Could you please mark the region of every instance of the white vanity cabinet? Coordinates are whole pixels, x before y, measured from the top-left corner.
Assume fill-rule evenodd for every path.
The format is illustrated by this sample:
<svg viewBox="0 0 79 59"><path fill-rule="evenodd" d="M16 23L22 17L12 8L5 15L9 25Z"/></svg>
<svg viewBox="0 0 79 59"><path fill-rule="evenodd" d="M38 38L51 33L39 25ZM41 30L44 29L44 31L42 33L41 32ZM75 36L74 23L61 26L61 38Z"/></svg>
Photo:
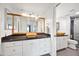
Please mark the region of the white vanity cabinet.
<svg viewBox="0 0 79 59"><path fill-rule="evenodd" d="M23 41L23 56L34 56L39 55L39 39L33 39L31 40L27 40Z"/></svg>
<svg viewBox="0 0 79 59"><path fill-rule="evenodd" d="M67 48L68 44L67 39L68 41L68 37L66 36L58 36L60 37L56 37L56 50L61 50L59 49Z"/></svg>
<svg viewBox="0 0 79 59"><path fill-rule="evenodd" d="M39 54L42 55L49 53L50 53L51 49L51 47L50 43L51 45L50 38L42 38L44 39L39 39L39 43L40 41L39 46Z"/></svg>
<svg viewBox="0 0 79 59"><path fill-rule="evenodd" d="M50 38L43 38L41 39L32 39L34 40L23 41L23 55L26 56L36 56L43 55L49 53L50 53L51 49L50 51L51 47L50 46L51 42L50 44Z"/></svg>
<svg viewBox="0 0 79 59"><path fill-rule="evenodd" d="M50 45L51 47L50 43L51 45L50 40L50 38L42 38L40 39L36 39L24 40L20 41L6 42L2 43L2 47L3 55L8 56L38 56L43 55L49 53L50 53L51 49Z"/></svg>
<svg viewBox="0 0 79 59"><path fill-rule="evenodd" d="M22 41L16 41L12 42L8 42L2 43L2 51L3 51L2 55L7 56L21 56L22 54Z"/></svg>

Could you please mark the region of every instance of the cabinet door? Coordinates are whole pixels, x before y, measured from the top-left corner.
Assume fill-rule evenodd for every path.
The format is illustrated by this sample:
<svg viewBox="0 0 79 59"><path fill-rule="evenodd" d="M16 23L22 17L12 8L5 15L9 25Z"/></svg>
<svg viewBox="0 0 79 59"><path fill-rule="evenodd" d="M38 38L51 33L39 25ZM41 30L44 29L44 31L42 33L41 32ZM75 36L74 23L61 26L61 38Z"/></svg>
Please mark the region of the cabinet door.
<svg viewBox="0 0 79 59"><path fill-rule="evenodd" d="M23 56L31 56L32 54L32 45L33 43L29 40L25 41L23 41Z"/></svg>
<svg viewBox="0 0 79 59"><path fill-rule="evenodd" d="M63 38L64 37L57 37L56 42L56 46L57 50L62 49L62 48L63 40L62 42Z"/></svg>
<svg viewBox="0 0 79 59"><path fill-rule="evenodd" d="M44 39L39 39L39 46L40 52L39 50L40 54L40 55L44 55L45 54L50 53L50 38L42 38Z"/></svg>
<svg viewBox="0 0 79 59"><path fill-rule="evenodd" d="M23 56L31 56L36 55L34 56L39 55L39 43L38 39L33 40L35 39L31 40L29 40L23 41Z"/></svg>
<svg viewBox="0 0 79 59"><path fill-rule="evenodd" d="M59 37L59 44L60 42L59 46L60 44L59 49L63 49L64 46L62 45L64 44L63 41L63 37Z"/></svg>
<svg viewBox="0 0 79 59"><path fill-rule="evenodd" d="M61 38L57 37L56 38L56 49L59 50L60 48L61 43L60 42Z"/></svg>
<svg viewBox="0 0 79 59"><path fill-rule="evenodd" d="M8 56L22 56L22 46L17 46L15 47L4 47L3 50L3 55Z"/></svg>
<svg viewBox="0 0 79 59"><path fill-rule="evenodd" d="M67 47L67 38L65 37L57 37L56 40L56 48L57 50L62 49Z"/></svg>
<svg viewBox="0 0 79 59"><path fill-rule="evenodd" d="M33 39L32 51L32 55L35 56L39 56L39 39L35 39L34 41Z"/></svg>
<svg viewBox="0 0 79 59"><path fill-rule="evenodd" d="M67 37L62 37L62 43L61 44L62 48L67 48Z"/></svg>

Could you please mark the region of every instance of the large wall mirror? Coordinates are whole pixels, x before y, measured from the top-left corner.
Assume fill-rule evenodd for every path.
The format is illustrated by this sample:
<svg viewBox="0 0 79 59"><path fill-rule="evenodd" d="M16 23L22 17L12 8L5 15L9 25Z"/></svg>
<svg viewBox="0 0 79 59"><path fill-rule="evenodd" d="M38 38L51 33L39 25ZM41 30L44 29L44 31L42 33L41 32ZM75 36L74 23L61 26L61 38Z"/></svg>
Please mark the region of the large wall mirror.
<svg viewBox="0 0 79 59"><path fill-rule="evenodd" d="M45 32L45 18L39 17L41 18L36 19L35 17L27 17L16 14L11 13L7 13L6 22L5 31L6 29L6 35L11 34L13 34L19 32L25 33L26 32Z"/></svg>

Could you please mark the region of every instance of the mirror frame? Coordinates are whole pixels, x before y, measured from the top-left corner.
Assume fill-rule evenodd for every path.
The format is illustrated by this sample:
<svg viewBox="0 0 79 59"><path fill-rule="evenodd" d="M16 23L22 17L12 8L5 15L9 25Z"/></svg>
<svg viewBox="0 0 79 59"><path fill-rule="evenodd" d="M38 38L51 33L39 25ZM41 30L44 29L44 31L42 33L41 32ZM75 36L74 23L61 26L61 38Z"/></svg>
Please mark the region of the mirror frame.
<svg viewBox="0 0 79 59"><path fill-rule="evenodd" d="M11 21L12 25L12 30L11 28L12 32L11 30L12 34L14 34L14 16L22 16L22 15L14 13L7 13L6 15L5 26L5 30L7 30L7 15L11 15L12 17L12 23ZM39 17L38 19L43 19L44 25L43 24L44 28L44 33L45 31L45 18L43 17ZM24 16L22 17L26 17L28 16ZM38 20L38 21L39 21L40 20Z"/></svg>

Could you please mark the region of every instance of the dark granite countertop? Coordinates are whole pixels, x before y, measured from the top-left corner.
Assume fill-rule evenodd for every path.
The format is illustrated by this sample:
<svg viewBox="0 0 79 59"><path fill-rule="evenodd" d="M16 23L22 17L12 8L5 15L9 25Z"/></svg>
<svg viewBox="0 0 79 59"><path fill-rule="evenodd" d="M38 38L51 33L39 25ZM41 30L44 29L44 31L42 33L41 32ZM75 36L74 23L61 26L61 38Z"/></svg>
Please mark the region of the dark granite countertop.
<svg viewBox="0 0 79 59"><path fill-rule="evenodd" d="M55 35L55 37L60 37L69 36L67 35L60 35L62 36L58 35Z"/></svg>
<svg viewBox="0 0 79 59"><path fill-rule="evenodd" d="M29 40L38 39L45 38L49 38L50 36L50 34L49 34L41 33L43 34L38 34L36 37L32 38L25 37L27 36L23 34L21 35L11 35L3 37L2 36L2 41L1 39L2 43L5 42L11 42L16 41Z"/></svg>

